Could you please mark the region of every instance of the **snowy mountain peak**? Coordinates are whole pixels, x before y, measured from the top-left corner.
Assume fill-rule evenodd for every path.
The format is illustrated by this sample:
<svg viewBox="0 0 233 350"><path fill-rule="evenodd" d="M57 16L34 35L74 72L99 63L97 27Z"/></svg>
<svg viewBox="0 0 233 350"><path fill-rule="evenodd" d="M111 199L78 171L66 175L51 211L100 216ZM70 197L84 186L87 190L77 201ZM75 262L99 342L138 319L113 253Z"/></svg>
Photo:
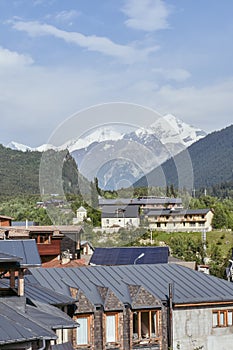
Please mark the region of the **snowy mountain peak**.
<svg viewBox="0 0 233 350"><path fill-rule="evenodd" d="M11 148L12 150L16 150L24 152L29 151L33 151L44 152L50 149L52 149L56 150L58 148L50 144L44 144L38 147L35 147L35 148L27 146L23 144L12 141L6 145L4 146L7 148Z"/></svg>
<svg viewBox="0 0 233 350"><path fill-rule="evenodd" d="M118 141L124 139L133 139L147 146L151 141L157 139L168 148L169 151L174 150L180 151L182 149L190 146L190 145L206 135L206 133L202 130L189 125L171 114L166 114L166 115L158 119L149 127L145 128L141 127L136 130L129 132L116 124L102 126L94 128L79 137L79 138L67 141L66 143L58 147L49 144L45 144L38 147L33 148L13 141L5 147L23 151L36 151L43 152L49 149L60 150L68 149L71 153L77 150L85 149L94 143L100 143L108 141Z"/></svg>
<svg viewBox="0 0 233 350"><path fill-rule="evenodd" d="M62 146L63 150L65 145L69 150L71 152L78 149L86 148L93 143L96 142L100 143L106 141L110 141L108 140L114 141L122 139L123 135L120 131L117 130L117 128L108 126L104 126L102 127L93 129L83 135L77 140L73 140L68 142L64 145Z"/></svg>
<svg viewBox="0 0 233 350"><path fill-rule="evenodd" d="M28 146L12 141L8 144L4 146L7 148L9 148L13 150L23 151L24 152L33 150L32 149L32 148Z"/></svg>
<svg viewBox="0 0 233 350"><path fill-rule="evenodd" d="M197 141L201 138L207 135L204 131L198 128L189 125L172 115L173 114L168 114L160 118L150 126L151 131L158 137L163 144L171 144L179 143L186 147L188 147L193 143Z"/></svg>

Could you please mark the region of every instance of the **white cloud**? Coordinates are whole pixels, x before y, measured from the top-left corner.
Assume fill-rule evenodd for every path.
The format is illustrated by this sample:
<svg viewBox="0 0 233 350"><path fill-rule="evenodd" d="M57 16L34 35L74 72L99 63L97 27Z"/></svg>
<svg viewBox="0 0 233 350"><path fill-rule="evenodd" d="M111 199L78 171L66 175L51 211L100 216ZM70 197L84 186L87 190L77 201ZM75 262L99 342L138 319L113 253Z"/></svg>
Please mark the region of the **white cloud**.
<svg viewBox="0 0 233 350"><path fill-rule="evenodd" d="M54 26L46 24L42 24L38 22L27 22L19 21L13 23L13 28L19 31L24 31L33 37L50 35L57 38L64 40L65 42L74 44L86 49L90 51L95 51L104 54L108 56L114 57L119 59L125 63L130 63L139 62L145 60L149 54L157 50L158 50L158 46L149 47L140 49L133 46L128 45L123 45L117 44L112 41L106 37L99 37L94 35L88 36L82 34L78 32L70 32L61 30Z"/></svg>
<svg viewBox="0 0 233 350"><path fill-rule="evenodd" d="M226 80L201 87L189 86L181 88L175 88L168 85L161 87L159 91L156 94L156 99L160 105L163 113L169 112L177 115L189 123L200 127L207 131L211 131L225 127L232 124L233 106L232 92L233 90L233 77Z"/></svg>
<svg viewBox="0 0 233 350"><path fill-rule="evenodd" d="M135 29L147 31L155 31L169 28L169 24L167 20L170 13L170 7L167 6L163 0L126 0L125 6L123 7L122 12L130 18L125 21L125 24L129 27Z"/></svg>
<svg viewBox="0 0 233 350"><path fill-rule="evenodd" d="M0 68L3 67L22 66L29 65L33 63L33 59L29 56L27 55L21 54L15 51L11 51L0 46Z"/></svg>
<svg viewBox="0 0 233 350"><path fill-rule="evenodd" d="M77 18L80 14L81 13L75 10L64 10L59 12L58 12L54 14L50 14L46 15L45 19L54 19L56 22L61 23L67 23L72 24L72 21Z"/></svg>
<svg viewBox="0 0 233 350"><path fill-rule="evenodd" d="M156 68L152 70L155 74L160 76L168 80L179 82L181 82L185 81L192 76L191 75L187 70L179 68L171 69Z"/></svg>

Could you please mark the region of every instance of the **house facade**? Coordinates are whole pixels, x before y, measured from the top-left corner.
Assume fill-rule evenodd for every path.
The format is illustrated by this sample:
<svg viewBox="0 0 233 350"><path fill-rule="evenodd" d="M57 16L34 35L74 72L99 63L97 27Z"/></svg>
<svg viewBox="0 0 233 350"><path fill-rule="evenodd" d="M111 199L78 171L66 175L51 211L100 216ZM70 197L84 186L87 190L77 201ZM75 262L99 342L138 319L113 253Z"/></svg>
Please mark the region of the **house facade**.
<svg viewBox="0 0 233 350"><path fill-rule="evenodd" d="M73 348L78 349L104 350L116 349L123 350L138 349L165 350L169 348L187 350L193 349L220 350L231 348L233 340L233 283L174 264L153 264L155 265L102 266L59 269L34 269L30 270L33 280L39 282L41 286L73 297L76 301L73 311L73 319L81 325L72 335Z"/></svg>
<svg viewBox="0 0 233 350"><path fill-rule="evenodd" d="M13 218L6 216L0 215L0 226L11 226Z"/></svg>
<svg viewBox="0 0 233 350"><path fill-rule="evenodd" d="M208 232L212 230L213 213L211 209L196 209L192 210L188 209L187 210L181 209L173 209L156 210L152 209L145 212L144 215L148 222L149 228L153 230L165 231L170 232L199 232L204 230Z"/></svg>
<svg viewBox="0 0 233 350"><path fill-rule="evenodd" d="M64 251L69 251L72 259L76 259L80 257L80 244L81 240L82 226L78 225L69 225L63 226L58 226L15 226L5 227L0 230L2 239L16 240L19 239L35 239L40 256L43 263L59 257Z"/></svg>
<svg viewBox="0 0 233 350"><path fill-rule="evenodd" d="M140 223L139 206L137 205L132 206L128 205L130 206L105 206L102 208L101 217L101 225L102 229L117 228L135 228L139 227Z"/></svg>

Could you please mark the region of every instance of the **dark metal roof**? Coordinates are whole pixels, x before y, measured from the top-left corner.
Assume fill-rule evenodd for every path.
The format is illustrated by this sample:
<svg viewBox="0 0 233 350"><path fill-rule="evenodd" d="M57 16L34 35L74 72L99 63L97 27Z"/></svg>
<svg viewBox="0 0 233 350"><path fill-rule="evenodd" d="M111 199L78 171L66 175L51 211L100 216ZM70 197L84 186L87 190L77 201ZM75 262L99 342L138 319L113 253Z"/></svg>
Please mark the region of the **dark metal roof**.
<svg viewBox="0 0 233 350"><path fill-rule="evenodd" d="M29 276L25 276L25 296L29 299L33 301L36 301L56 306L61 306L74 304L75 303L75 299L71 297L68 293L64 294L60 293L57 291L52 291L51 288L47 288L37 283L30 283L31 277L32 277L33 280L33 276Z"/></svg>
<svg viewBox="0 0 233 350"><path fill-rule="evenodd" d="M137 205L133 206L103 206L101 214L102 219L103 218L138 218L139 216L139 206Z"/></svg>
<svg viewBox="0 0 233 350"><path fill-rule="evenodd" d="M35 240L30 239L26 239L24 240L0 240L0 251L10 255L13 255L22 259L20 262L20 267L32 267L41 266L41 261Z"/></svg>
<svg viewBox="0 0 233 350"><path fill-rule="evenodd" d="M51 346L51 350L74 350L74 349L69 341L68 343L66 343L54 345Z"/></svg>
<svg viewBox="0 0 233 350"><path fill-rule="evenodd" d="M153 209L153 208L144 213L147 216L159 216L163 215L170 216L174 216L195 215L204 215L208 213L211 209L173 209L175 210L169 209Z"/></svg>
<svg viewBox="0 0 233 350"><path fill-rule="evenodd" d="M62 329L71 329L76 328L78 327L78 323L72 320L69 316L59 309L55 307L50 305L37 302L35 302L36 308L35 306L27 305L26 308L26 314L27 314L38 322L47 327L48 326L51 330Z"/></svg>
<svg viewBox="0 0 233 350"><path fill-rule="evenodd" d="M90 260L90 264L99 265L125 265L137 263L138 264L149 264L166 263L168 262L169 248L167 247L118 247L114 248L95 248L94 252ZM141 254L144 254L140 259L136 260Z"/></svg>
<svg viewBox="0 0 233 350"><path fill-rule="evenodd" d="M12 305L7 298L4 298L4 302L1 298L0 303L0 345L7 344L17 343L25 341L30 341L44 338L45 339L58 339L54 332L47 329L38 324L35 320L25 313Z"/></svg>
<svg viewBox="0 0 233 350"><path fill-rule="evenodd" d="M10 254L4 253L0 251L0 263L13 262L19 262L23 260L23 259L17 256Z"/></svg>
<svg viewBox="0 0 233 350"><path fill-rule="evenodd" d="M128 198L124 198L110 199L100 198L99 200L99 204L100 206L107 205L145 205L151 204L149 205L170 204L182 204L182 202L181 198L160 197L140 197L138 198L131 198L133 199Z"/></svg>
<svg viewBox="0 0 233 350"><path fill-rule="evenodd" d="M233 284L227 281L175 264L159 264L147 265L143 264L141 265L113 266L100 266L59 269L46 269L42 268L30 270L34 277L41 285L54 290L62 292L67 295L68 290L67 285L81 289L93 304L98 305L103 303L98 292L96 286L100 286L109 287L123 303L130 303L130 299L128 289L128 284L140 285L162 300L163 302L167 301L169 282L174 284L174 304L226 301L233 301Z"/></svg>

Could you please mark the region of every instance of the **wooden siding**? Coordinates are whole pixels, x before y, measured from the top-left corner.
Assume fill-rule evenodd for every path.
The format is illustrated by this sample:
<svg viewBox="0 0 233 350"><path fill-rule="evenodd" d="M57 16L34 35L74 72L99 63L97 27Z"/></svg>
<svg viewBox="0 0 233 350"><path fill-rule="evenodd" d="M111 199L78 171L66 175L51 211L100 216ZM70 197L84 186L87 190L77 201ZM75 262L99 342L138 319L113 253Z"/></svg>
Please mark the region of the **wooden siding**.
<svg viewBox="0 0 233 350"><path fill-rule="evenodd" d="M51 256L56 256L60 254L61 252L61 243L60 239L51 239L51 243L48 244L38 243L37 244L38 249L40 256L50 255Z"/></svg>

